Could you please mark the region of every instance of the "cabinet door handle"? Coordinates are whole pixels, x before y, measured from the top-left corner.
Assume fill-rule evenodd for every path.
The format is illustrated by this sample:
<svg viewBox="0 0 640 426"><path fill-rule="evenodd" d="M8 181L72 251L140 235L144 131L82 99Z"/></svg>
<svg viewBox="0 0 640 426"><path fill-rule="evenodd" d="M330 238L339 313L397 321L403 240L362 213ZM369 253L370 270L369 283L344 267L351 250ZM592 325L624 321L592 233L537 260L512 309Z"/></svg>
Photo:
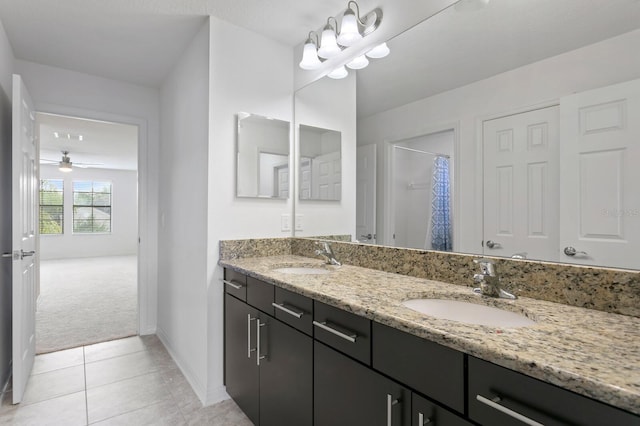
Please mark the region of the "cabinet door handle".
<svg viewBox="0 0 640 426"><path fill-rule="evenodd" d="M504 406L499 404L502 399L498 396L492 399L489 399L479 394L475 397L478 401L492 408L501 412L526 424L532 426L543 426L542 424Z"/></svg>
<svg viewBox="0 0 640 426"><path fill-rule="evenodd" d="M251 346L251 321L253 321L257 319L258 318L253 318L252 319L251 314L247 314L247 357L250 358L251 356L251 352L255 351L257 349L252 349Z"/></svg>
<svg viewBox="0 0 640 426"><path fill-rule="evenodd" d="M239 284L237 284L231 281L225 280L223 280L223 283L230 286L231 287L237 290L240 290L243 286Z"/></svg>
<svg viewBox="0 0 640 426"><path fill-rule="evenodd" d="M290 309L286 307L285 306L284 304L280 304L273 302L272 305L273 307L278 309L299 319L303 316L304 312L297 312Z"/></svg>
<svg viewBox="0 0 640 426"><path fill-rule="evenodd" d="M342 338L350 342L355 343L357 338L357 334L353 333L348 335L338 330L327 325L327 321L319 322L314 320L312 324L316 326L337 336Z"/></svg>
<svg viewBox="0 0 640 426"><path fill-rule="evenodd" d="M256 361L257 366L260 366L260 361L266 357L267 356L261 355L261 334L260 330L264 325L265 327L266 323L261 323L259 318L257 318L256 327L256 331L257 335L256 337L257 345L256 354L257 352Z"/></svg>
<svg viewBox="0 0 640 426"><path fill-rule="evenodd" d="M418 426L422 426L431 423L431 420L428 418L424 419L424 415L422 412L418 412Z"/></svg>
<svg viewBox="0 0 640 426"><path fill-rule="evenodd" d="M387 426L392 426L392 407L400 402L399 399L394 399L392 395L391 394L387 394Z"/></svg>

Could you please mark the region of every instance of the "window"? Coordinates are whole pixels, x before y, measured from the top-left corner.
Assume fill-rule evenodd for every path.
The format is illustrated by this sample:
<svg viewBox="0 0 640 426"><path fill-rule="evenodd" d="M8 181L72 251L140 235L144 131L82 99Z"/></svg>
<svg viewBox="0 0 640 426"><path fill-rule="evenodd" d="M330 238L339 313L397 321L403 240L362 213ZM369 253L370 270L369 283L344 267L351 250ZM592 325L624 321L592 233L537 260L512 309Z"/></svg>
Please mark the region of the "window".
<svg viewBox="0 0 640 426"><path fill-rule="evenodd" d="M73 181L73 233L111 233L111 182L83 181Z"/></svg>
<svg viewBox="0 0 640 426"><path fill-rule="evenodd" d="M64 198L64 181L61 179L41 179L40 183L39 208L40 213L39 218L39 222L40 234L62 234L64 227L64 208L63 204Z"/></svg>

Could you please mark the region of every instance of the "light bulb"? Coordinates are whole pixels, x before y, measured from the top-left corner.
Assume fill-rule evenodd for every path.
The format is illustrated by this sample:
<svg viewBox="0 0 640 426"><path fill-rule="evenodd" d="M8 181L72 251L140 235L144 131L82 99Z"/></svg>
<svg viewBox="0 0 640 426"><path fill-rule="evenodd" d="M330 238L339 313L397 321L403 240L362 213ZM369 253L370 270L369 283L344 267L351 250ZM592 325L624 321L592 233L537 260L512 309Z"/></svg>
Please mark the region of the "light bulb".
<svg viewBox="0 0 640 426"><path fill-rule="evenodd" d="M360 55L362 56L355 57L353 60L346 64L348 68L356 70L365 68L369 63L368 59L364 56L366 55Z"/></svg>
<svg viewBox="0 0 640 426"><path fill-rule="evenodd" d="M375 47L368 52L366 54L367 57L376 59L386 57L390 52L390 50L387 45L385 41L383 43Z"/></svg>
<svg viewBox="0 0 640 426"><path fill-rule="evenodd" d="M321 36L321 40L320 47L317 52L319 57L326 59L328 59L338 54L342 51L337 44L336 40L336 36L335 32L331 26L327 24L324 28Z"/></svg>
<svg viewBox="0 0 640 426"><path fill-rule="evenodd" d="M315 44L309 40L304 46L303 51L303 57L299 65L301 69L308 70L314 70L320 67L322 63L321 62L318 57Z"/></svg>
<svg viewBox="0 0 640 426"><path fill-rule="evenodd" d="M351 9L347 9L344 14L342 20L342 24L340 33L337 39L337 43L343 46L347 47L352 45L359 41L363 38L359 31L357 22L356 17L354 13Z"/></svg>
<svg viewBox="0 0 640 426"><path fill-rule="evenodd" d="M348 76L348 72L344 66L340 66L328 74L326 75L330 78L335 79L342 79Z"/></svg>

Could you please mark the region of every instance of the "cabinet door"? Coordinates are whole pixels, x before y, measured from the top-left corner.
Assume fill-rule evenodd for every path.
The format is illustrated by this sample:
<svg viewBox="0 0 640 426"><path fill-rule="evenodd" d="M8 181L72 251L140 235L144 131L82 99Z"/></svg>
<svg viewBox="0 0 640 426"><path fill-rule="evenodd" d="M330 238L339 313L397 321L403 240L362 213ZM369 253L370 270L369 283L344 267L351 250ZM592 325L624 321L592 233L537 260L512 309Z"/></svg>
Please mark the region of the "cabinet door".
<svg viewBox="0 0 640 426"><path fill-rule="evenodd" d="M640 417L632 414L541 381L473 357L468 357L468 383L469 419L485 425L522 426L524 416L534 421L527 424L543 424L547 426L580 425L585 426L616 425L616 426L631 425L640 426Z"/></svg>
<svg viewBox="0 0 640 426"><path fill-rule="evenodd" d="M259 374L256 359L256 324L258 311L226 293L225 296L225 383L227 392L250 419L257 425L259 408Z"/></svg>
<svg viewBox="0 0 640 426"><path fill-rule="evenodd" d="M267 324L261 329L260 355L264 357L260 362L260 426L277 426L290 425L301 426L312 425L313 408L313 342L312 338L277 320L263 316L262 322Z"/></svg>
<svg viewBox="0 0 640 426"><path fill-rule="evenodd" d="M470 426L473 424L440 406L439 405L420 396L413 392L412 399L412 415L411 426L422 426L426 424L432 426Z"/></svg>
<svg viewBox="0 0 640 426"><path fill-rule="evenodd" d="M315 426L361 426L398 426L410 424L411 406L411 392L407 389L340 353L316 341L314 345L314 422Z"/></svg>

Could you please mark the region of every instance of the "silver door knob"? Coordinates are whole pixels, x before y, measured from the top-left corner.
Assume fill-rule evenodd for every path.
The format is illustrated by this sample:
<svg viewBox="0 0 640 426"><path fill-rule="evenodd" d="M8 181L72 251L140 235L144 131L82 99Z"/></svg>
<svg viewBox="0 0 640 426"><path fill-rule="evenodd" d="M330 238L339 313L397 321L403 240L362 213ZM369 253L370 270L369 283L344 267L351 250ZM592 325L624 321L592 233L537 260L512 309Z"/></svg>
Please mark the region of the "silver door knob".
<svg viewBox="0 0 640 426"><path fill-rule="evenodd" d="M370 240L373 238L373 235L370 233L365 235L364 234L360 236L360 238Z"/></svg>
<svg viewBox="0 0 640 426"><path fill-rule="evenodd" d="M502 245L498 242L492 241L493 240L489 240L487 241L486 241L485 245L490 249L496 248L500 248L501 246Z"/></svg>
<svg viewBox="0 0 640 426"><path fill-rule="evenodd" d="M35 251L25 251L21 250L21 258L27 257L35 255Z"/></svg>
<svg viewBox="0 0 640 426"><path fill-rule="evenodd" d="M568 246L564 248L564 254L568 256L572 256L572 257L578 254L579 255L587 256L588 255L586 252L582 251L577 251L575 248L571 246Z"/></svg>

